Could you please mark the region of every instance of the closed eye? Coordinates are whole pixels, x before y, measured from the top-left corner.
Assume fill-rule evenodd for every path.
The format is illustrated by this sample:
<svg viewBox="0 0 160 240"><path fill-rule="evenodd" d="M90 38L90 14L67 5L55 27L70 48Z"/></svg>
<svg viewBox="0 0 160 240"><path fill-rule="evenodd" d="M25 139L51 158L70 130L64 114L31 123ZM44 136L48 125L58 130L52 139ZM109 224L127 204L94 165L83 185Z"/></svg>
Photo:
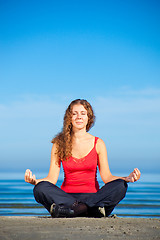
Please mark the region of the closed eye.
<svg viewBox="0 0 160 240"><path fill-rule="evenodd" d="M80 112L81 115L87 115L87 112L85 111ZM77 112L73 112L72 115L77 115L79 113Z"/></svg>
<svg viewBox="0 0 160 240"><path fill-rule="evenodd" d="M86 115L88 113L86 111L82 111L81 113L82 115Z"/></svg>

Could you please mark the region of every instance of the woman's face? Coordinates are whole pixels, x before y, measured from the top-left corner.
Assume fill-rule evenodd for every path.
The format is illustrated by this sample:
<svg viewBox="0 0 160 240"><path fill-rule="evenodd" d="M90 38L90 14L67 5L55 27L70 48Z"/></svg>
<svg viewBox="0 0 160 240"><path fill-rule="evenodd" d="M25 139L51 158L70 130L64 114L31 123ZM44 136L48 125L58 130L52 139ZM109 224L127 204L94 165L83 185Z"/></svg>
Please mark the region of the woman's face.
<svg viewBox="0 0 160 240"><path fill-rule="evenodd" d="M73 128L77 129L81 129L85 128L85 130L88 122L87 110L86 110L83 105L79 104L76 105L73 105L72 112L72 124Z"/></svg>

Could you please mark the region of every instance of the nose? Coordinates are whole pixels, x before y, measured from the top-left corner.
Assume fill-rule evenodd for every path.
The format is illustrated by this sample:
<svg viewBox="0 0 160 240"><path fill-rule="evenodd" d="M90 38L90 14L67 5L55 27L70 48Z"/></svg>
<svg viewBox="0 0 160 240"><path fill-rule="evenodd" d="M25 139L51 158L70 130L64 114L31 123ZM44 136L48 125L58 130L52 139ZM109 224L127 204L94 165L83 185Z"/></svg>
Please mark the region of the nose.
<svg viewBox="0 0 160 240"><path fill-rule="evenodd" d="M81 119L81 114L79 112L77 115L78 120L80 117Z"/></svg>

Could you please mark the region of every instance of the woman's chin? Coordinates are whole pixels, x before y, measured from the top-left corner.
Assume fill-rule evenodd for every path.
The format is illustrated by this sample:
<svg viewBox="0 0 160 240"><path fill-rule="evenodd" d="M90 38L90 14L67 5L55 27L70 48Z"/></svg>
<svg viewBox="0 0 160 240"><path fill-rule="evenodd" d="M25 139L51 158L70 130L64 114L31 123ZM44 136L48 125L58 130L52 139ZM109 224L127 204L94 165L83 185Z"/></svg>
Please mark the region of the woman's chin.
<svg viewBox="0 0 160 240"><path fill-rule="evenodd" d="M82 125L76 125L72 127L74 128L72 129L79 130L86 129L86 126Z"/></svg>

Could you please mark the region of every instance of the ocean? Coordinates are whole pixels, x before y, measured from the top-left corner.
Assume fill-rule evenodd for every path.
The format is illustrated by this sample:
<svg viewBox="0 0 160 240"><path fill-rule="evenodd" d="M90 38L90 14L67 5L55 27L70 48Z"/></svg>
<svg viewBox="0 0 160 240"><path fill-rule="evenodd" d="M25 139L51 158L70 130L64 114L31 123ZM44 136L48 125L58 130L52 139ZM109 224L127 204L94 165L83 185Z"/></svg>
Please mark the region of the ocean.
<svg viewBox="0 0 160 240"><path fill-rule="evenodd" d="M112 213L120 217L127 217L150 218L160 218L160 174L152 174L142 173L141 179L137 182L128 184L128 190L126 196L116 207ZM49 216L48 211L42 206L36 202L33 196L33 185L29 184L24 181L24 173L6 173L2 172L4 173L0 173L0 215L3 216ZM61 186L63 179L63 174L61 173L58 181L56 186ZM39 177L38 175L37 178L44 177L48 174L43 173L39 173ZM100 186L103 186L103 183L98 174L98 179ZM126 174L118 174L121 176L126 176Z"/></svg>

